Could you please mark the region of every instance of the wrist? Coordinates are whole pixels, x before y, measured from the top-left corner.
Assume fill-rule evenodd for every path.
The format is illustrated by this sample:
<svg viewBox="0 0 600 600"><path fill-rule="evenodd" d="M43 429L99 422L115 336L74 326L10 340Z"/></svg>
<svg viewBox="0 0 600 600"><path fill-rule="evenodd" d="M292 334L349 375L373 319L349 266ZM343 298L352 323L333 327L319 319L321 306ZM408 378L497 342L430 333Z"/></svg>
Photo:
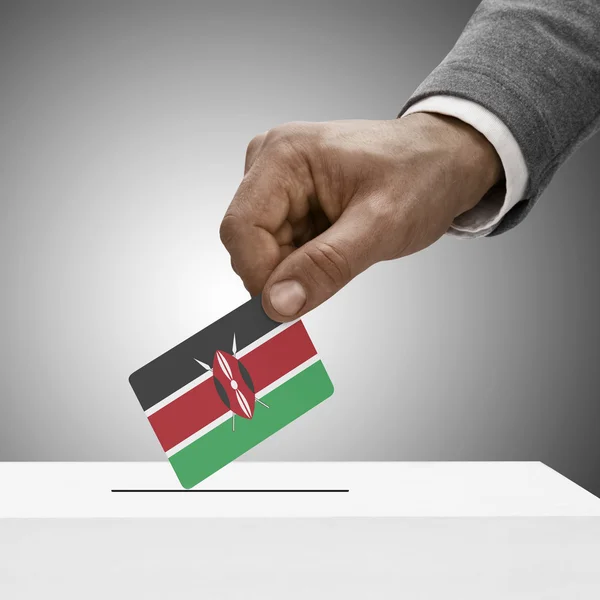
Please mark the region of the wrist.
<svg viewBox="0 0 600 600"><path fill-rule="evenodd" d="M449 175L448 181L457 186L459 193L449 195L454 198L454 213L455 217L473 208L486 194L489 190L502 180L504 176L502 163L493 145L478 131L470 125L456 118L440 114L424 112L407 115L405 119L419 119L419 128L423 129L423 134L437 146L439 151L444 157L443 164Z"/></svg>

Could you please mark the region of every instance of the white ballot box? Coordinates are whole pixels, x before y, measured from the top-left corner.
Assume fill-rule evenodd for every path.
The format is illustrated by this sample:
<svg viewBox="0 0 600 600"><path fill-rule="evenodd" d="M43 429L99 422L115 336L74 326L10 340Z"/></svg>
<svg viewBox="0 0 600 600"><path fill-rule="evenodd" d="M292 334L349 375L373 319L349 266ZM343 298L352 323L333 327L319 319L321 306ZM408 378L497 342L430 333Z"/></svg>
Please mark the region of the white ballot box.
<svg viewBox="0 0 600 600"><path fill-rule="evenodd" d="M233 463L189 492L181 489L167 462L161 463L0 463L0 598L202 598L219 599L344 598L577 599L600 599L600 500L539 462L403 463Z"/></svg>

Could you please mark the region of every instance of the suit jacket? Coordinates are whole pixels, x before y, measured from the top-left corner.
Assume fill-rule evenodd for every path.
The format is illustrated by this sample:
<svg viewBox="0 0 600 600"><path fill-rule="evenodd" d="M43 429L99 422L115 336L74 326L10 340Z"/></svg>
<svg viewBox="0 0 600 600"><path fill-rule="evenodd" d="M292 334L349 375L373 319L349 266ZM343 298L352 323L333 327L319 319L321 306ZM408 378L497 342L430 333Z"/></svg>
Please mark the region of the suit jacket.
<svg viewBox="0 0 600 600"><path fill-rule="evenodd" d="M456 44L443 61L419 87L403 108L401 114L421 99L436 95L451 95L473 100L498 116L511 131L522 151L529 171L529 180L524 199L513 207L489 235L495 235L511 228L524 218L545 188L558 168L578 146L600 128L600 0L483 0Z"/></svg>

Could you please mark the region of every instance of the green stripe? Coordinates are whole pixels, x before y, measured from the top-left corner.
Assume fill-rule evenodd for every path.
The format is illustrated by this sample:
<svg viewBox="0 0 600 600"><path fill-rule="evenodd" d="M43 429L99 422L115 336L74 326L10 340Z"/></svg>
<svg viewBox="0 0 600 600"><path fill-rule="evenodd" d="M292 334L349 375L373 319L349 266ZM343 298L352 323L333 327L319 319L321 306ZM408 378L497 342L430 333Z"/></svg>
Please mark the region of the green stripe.
<svg viewBox="0 0 600 600"><path fill-rule="evenodd" d="M263 406L257 402L252 420L235 417L235 432L230 419L218 426L174 455L169 459L183 487L188 489L194 486L259 443L327 398L333 393L333 386L321 361L318 361L262 398L269 408Z"/></svg>

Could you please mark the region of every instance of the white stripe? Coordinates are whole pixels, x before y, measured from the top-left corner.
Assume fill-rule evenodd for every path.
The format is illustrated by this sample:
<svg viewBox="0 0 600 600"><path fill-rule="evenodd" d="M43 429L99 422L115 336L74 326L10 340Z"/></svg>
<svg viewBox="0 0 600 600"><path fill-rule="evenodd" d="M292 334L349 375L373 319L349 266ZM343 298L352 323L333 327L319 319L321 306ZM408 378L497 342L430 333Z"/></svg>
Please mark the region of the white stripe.
<svg viewBox="0 0 600 600"><path fill-rule="evenodd" d="M310 366L320 360L319 354L316 354L300 365L287 373L271 384L263 389L254 396L258 399L262 398L269 393L284 383L291 379ZM209 424L197 432L187 438L166 452L167 457L170 457L201 437L216 427L229 419L233 414L230 410L223 416L219 417Z"/></svg>
<svg viewBox="0 0 600 600"><path fill-rule="evenodd" d="M320 360L319 354L316 354L278 379L255 394L256 398L262 398L269 393L313 364Z"/></svg>
<svg viewBox="0 0 600 600"><path fill-rule="evenodd" d="M213 421L175 446L166 452L167 457L171 457L175 454L213 429L229 420L233 415L232 411L227 411L225 414L217 418Z"/></svg>
<svg viewBox="0 0 600 600"><path fill-rule="evenodd" d="M192 389L207 379L212 376L212 372L208 371L181 388L145 411L146 416L150 416L160 410L183 394ZM298 322L299 318L294 321L283 324L263 336L237 352L236 358L240 358L265 342L274 337L284 330Z"/></svg>
<svg viewBox="0 0 600 600"><path fill-rule="evenodd" d="M157 412L176 399L197 386L212 376L212 371L208 371L167 397L145 411L145 415L148 417Z"/></svg>
<svg viewBox="0 0 600 600"><path fill-rule="evenodd" d="M274 337L286 329L293 325L299 321L299 319L295 319L297 320L287 323L283 324L253 342L247 346L243 348L238 351L236 357L240 358L247 354L270 339Z"/></svg>

